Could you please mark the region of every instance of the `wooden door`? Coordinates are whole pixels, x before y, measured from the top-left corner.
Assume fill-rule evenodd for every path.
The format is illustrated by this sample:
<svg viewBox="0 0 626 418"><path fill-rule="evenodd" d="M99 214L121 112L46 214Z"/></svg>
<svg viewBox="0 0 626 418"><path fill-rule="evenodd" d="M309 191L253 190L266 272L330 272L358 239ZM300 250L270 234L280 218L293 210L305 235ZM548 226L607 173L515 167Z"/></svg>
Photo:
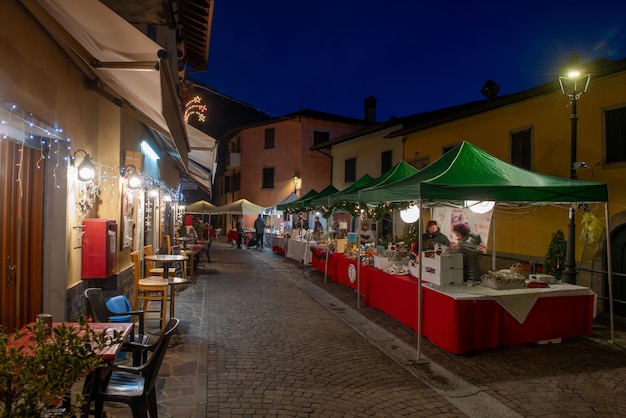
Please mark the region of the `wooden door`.
<svg viewBox="0 0 626 418"><path fill-rule="evenodd" d="M26 147L14 141L0 140L0 323L6 331L10 332L35 319L41 308L41 286L43 202L44 170L44 161L41 157L41 151Z"/></svg>

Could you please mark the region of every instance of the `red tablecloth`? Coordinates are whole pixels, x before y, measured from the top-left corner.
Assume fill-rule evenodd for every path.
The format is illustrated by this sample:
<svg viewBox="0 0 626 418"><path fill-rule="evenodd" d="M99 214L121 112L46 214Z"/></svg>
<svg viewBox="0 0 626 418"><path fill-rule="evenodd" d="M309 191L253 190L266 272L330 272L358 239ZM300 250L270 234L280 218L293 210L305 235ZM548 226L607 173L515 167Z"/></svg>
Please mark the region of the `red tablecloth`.
<svg viewBox="0 0 626 418"><path fill-rule="evenodd" d="M495 300L478 296L474 298L455 298L455 294L447 294L427 285L422 287L423 314L422 335L438 346L450 352L459 354L482 349L591 334L594 311L594 294L586 288L562 285L556 295L547 290L542 292L524 321L520 323ZM360 288L364 303L374 308L379 309L417 332L418 315L417 310L417 279L410 275L395 276L370 266L361 268L361 284ZM356 265L355 260L336 254L336 261L329 264L329 274L335 281L356 289L357 283L349 278L348 265Z"/></svg>
<svg viewBox="0 0 626 418"><path fill-rule="evenodd" d="M227 235L227 242L237 241L238 239L238 232L235 230L230 230Z"/></svg>
<svg viewBox="0 0 626 418"><path fill-rule="evenodd" d="M326 266L325 251L319 248L312 248L311 250L312 252L311 265L318 270L324 274L326 268L328 277L332 279L336 276L336 268L337 254L331 252L328 256L328 266Z"/></svg>

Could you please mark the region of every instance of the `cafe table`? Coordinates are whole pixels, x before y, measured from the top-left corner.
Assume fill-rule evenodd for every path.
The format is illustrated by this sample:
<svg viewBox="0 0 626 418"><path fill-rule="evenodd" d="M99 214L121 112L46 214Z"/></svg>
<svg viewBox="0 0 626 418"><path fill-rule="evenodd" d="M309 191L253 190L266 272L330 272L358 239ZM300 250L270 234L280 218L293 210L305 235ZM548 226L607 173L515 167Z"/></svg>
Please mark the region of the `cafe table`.
<svg viewBox="0 0 626 418"><path fill-rule="evenodd" d="M163 267L163 278L167 280L170 266L176 262L182 262L187 260L187 256L170 254L155 254L151 255L144 255L145 260L153 261L154 262L161 263Z"/></svg>
<svg viewBox="0 0 626 418"><path fill-rule="evenodd" d="M134 325L133 323L88 323L89 328L97 332L105 332L112 337L115 331L119 332L124 341L132 332ZM20 331L20 338L13 340L8 343L8 347L24 347L22 350L23 353L28 353L28 348L32 345L33 339L33 333L24 326ZM104 361L113 361L120 352L122 348L122 343L113 345L103 352L101 354ZM53 322L53 328L64 324L76 328L80 328L80 324L76 322ZM27 324L32 327L34 323Z"/></svg>
<svg viewBox="0 0 626 418"><path fill-rule="evenodd" d="M195 242L195 238L187 236L182 237L176 238L176 242L177 240L181 245L183 250L187 249L187 244L190 242Z"/></svg>
<svg viewBox="0 0 626 418"><path fill-rule="evenodd" d="M148 276L138 281L141 286L162 286L166 284L169 286L170 300L170 318L175 317L175 290L174 286L186 284L189 282L187 279L180 277L170 277L164 278L160 276Z"/></svg>

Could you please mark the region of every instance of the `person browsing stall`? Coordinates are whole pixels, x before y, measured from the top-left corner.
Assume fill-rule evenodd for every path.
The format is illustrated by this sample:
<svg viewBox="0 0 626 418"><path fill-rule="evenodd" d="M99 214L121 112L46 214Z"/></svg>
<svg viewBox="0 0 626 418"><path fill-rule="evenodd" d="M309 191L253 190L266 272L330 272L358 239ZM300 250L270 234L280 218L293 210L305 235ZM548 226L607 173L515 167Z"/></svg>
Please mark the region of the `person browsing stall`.
<svg viewBox="0 0 626 418"><path fill-rule="evenodd" d="M265 226L265 223L263 219L261 214L259 214L257 219L256 219L254 223L255 233L256 231L257 248L263 248L263 242Z"/></svg>
<svg viewBox="0 0 626 418"><path fill-rule="evenodd" d="M318 216L315 216L314 221L314 228L313 228L315 232L321 232L323 231L323 227L321 222L320 221Z"/></svg>
<svg viewBox="0 0 626 418"><path fill-rule="evenodd" d="M479 281L481 276L480 267L478 259L479 251L478 247L482 241L479 234L470 231L470 227L464 223L460 223L455 225L454 224L452 231L456 235L458 242L455 247L454 251L463 254L463 271L464 281L472 280Z"/></svg>

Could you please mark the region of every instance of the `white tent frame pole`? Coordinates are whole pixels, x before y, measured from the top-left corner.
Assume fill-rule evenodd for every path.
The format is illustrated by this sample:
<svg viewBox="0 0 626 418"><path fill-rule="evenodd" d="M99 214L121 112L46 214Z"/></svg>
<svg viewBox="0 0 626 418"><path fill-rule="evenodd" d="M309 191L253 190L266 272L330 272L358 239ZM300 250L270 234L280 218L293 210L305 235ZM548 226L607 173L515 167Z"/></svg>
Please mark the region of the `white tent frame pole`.
<svg viewBox="0 0 626 418"><path fill-rule="evenodd" d="M613 343L614 341L614 315L613 292L612 266L611 239L609 225L609 215L608 202L605 202L605 221L607 249L607 260L608 282L609 300L610 322L610 342Z"/></svg>
<svg viewBox="0 0 626 418"><path fill-rule="evenodd" d="M494 207L491 218L492 241L492 270L495 271L496 269L496 239L495 224L496 226L495 219L495 205Z"/></svg>
<svg viewBox="0 0 626 418"><path fill-rule="evenodd" d="M360 275L361 271L360 250L360 233L363 215L363 211L360 211L358 218L359 222L358 223L358 227L356 233L357 252L356 256L357 268L357 309L360 309Z"/></svg>
<svg viewBox="0 0 626 418"><path fill-rule="evenodd" d="M421 361L421 345L422 323L422 276L422 253L423 255L422 246L422 236L423 220L421 215L418 220L418 272L417 295L417 361ZM420 188L420 198L418 201L418 206L421 212L421 186Z"/></svg>

